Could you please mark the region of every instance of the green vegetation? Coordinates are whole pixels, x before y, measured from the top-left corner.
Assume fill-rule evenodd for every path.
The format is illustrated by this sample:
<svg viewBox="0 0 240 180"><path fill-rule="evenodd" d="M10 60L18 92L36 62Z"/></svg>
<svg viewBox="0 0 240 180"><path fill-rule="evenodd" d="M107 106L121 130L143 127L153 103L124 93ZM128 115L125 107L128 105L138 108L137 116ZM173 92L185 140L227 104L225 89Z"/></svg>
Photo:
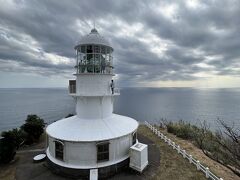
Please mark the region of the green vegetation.
<svg viewBox="0 0 240 180"><path fill-rule="evenodd" d="M183 139L192 141L197 147L201 149L203 153L212 159L222 164L232 170L235 174L240 175L240 137L239 130L234 129L234 127L227 126L223 121L219 120L217 121L222 125L223 129L222 131L213 132L209 130L209 126L204 122L198 127L185 122L181 120L182 121L176 122L169 122L163 121L168 133L172 133L178 137Z"/></svg>
<svg viewBox="0 0 240 180"><path fill-rule="evenodd" d="M26 144L31 144L38 141L39 139L39 138L44 131L45 123L44 125L44 120L39 117L36 115L28 115L26 121L25 119L25 124L22 125L21 128L27 134L26 139Z"/></svg>
<svg viewBox="0 0 240 180"><path fill-rule="evenodd" d="M29 144L28 145L38 141L40 136L44 131L45 123L44 125L44 120L40 118L36 115L28 115L24 125L22 125L20 129L19 128L15 128L11 130L2 132L0 142L0 163L7 163L14 159L15 153L16 155L16 151L21 145L25 144Z"/></svg>

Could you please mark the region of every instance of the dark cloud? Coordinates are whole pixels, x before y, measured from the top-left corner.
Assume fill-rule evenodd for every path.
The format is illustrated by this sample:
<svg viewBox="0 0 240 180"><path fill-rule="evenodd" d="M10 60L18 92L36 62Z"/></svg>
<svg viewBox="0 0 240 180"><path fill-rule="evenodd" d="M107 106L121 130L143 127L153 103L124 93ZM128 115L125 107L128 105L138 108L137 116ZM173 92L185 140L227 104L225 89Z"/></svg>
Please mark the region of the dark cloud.
<svg viewBox="0 0 240 180"><path fill-rule="evenodd" d="M217 1L201 1L194 7L187 6L187 1L146 1L134 0L128 1L124 0L120 1L109 0L101 1L96 0L70 1L36 1L15 0L4 3L0 8L0 72L14 71L13 67L19 72L26 72L46 76L58 74L63 77L70 75L73 70L75 52L73 48L81 36L89 32L95 19L99 32L110 40L114 48L114 64L120 86L134 86L160 81L189 81L202 78L195 75L197 73L238 76L240 72L240 38L239 34L240 28L240 1L229 1L225 0Z"/></svg>

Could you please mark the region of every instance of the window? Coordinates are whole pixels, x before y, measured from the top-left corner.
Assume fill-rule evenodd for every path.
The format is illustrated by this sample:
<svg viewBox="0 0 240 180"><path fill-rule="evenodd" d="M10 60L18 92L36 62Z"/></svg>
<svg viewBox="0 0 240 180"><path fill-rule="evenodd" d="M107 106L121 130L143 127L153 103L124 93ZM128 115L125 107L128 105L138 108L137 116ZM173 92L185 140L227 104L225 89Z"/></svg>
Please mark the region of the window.
<svg viewBox="0 0 240 180"><path fill-rule="evenodd" d="M109 142L100 142L102 143L98 143L97 146L97 162L108 161L109 159Z"/></svg>
<svg viewBox="0 0 240 180"><path fill-rule="evenodd" d="M132 145L136 144L137 135L135 131L132 135Z"/></svg>
<svg viewBox="0 0 240 180"><path fill-rule="evenodd" d="M63 156L64 144L60 141L56 140L55 143L55 158L60 159L58 160L63 160Z"/></svg>
<svg viewBox="0 0 240 180"><path fill-rule="evenodd" d="M82 53L86 53L86 50L84 45L81 46L81 51Z"/></svg>
<svg viewBox="0 0 240 180"><path fill-rule="evenodd" d="M104 54L106 53L106 49L105 46L101 46L101 53Z"/></svg>
<svg viewBox="0 0 240 180"><path fill-rule="evenodd" d="M99 46L95 45L94 48L94 53L100 53L100 49Z"/></svg>

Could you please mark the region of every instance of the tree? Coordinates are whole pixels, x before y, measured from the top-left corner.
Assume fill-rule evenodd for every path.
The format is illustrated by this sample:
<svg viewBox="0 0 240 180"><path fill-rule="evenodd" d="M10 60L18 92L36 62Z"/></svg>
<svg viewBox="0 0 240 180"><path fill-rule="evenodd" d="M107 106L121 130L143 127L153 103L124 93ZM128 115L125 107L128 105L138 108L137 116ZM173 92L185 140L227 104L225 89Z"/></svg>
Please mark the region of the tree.
<svg viewBox="0 0 240 180"><path fill-rule="evenodd" d="M228 165L226 166L231 169L233 172L239 176L240 176L240 129L235 127L234 124L231 126L226 123L222 120L218 119L218 123L223 127L223 130L219 130L216 136L215 141L215 142L219 144L222 150L222 156L228 161L224 163Z"/></svg>
<svg viewBox="0 0 240 180"><path fill-rule="evenodd" d="M24 123L21 127L21 129L25 131L27 135L26 142L28 144L32 144L34 142L38 141L41 135L44 131L45 123L44 125L44 120L39 117L36 115L28 115L26 120L25 121L25 125Z"/></svg>

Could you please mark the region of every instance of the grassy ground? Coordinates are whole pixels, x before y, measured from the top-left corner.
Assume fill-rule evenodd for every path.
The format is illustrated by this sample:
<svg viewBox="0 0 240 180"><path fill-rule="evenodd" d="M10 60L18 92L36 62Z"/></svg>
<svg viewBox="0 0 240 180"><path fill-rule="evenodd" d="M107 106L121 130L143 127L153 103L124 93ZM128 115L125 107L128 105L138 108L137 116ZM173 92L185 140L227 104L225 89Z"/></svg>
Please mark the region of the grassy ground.
<svg viewBox="0 0 240 180"><path fill-rule="evenodd" d="M230 170L224 166L206 156L200 149L193 145L194 144L190 142L177 137L174 135L166 132L166 130L160 129L162 130L160 131L177 144L179 144L181 148L185 149L188 154L190 154L197 159L204 165L210 168L211 171L218 176L224 179L225 180L240 180L240 177L239 177L236 175ZM158 139L160 139L159 137Z"/></svg>
<svg viewBox="0 0 240 180"><path fill-rule="evenodd" d="M161 158L160 163L160 167L159 167L156 175L152 178L153 180L157 179L166 180L201 180L206 179L203 173L200 172L192 165L185 159L183 159L183 157L176 153L176 151L169 147L166 143L161 140L155 135L145 126L140 126L138 132L151 139L160 149Z"/></svg>

